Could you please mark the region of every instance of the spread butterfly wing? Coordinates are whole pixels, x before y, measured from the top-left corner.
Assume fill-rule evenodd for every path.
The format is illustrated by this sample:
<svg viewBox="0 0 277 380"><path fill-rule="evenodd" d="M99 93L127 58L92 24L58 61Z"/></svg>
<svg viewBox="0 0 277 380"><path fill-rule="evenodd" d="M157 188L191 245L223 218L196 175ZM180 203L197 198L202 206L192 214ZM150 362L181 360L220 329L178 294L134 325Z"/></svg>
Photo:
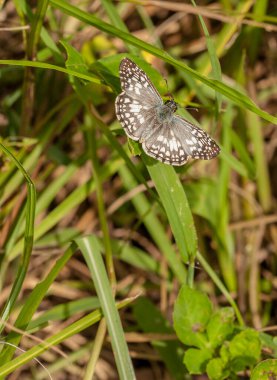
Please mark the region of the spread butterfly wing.
<svg viewBox="0 0 277 380"><path fill-rule="evenodd" d="M178 166L185 164L189 158L189 154L185 151L181 142L178 136L174 131L169 123L165 122L161 123L156 119L154 131L150 134L151 133L147 133L146 138L143 137L142 147L147 154L152 157L158 160L171 165Z"/></svg>
<svg viewBox="0 0 277 380"><path fill-rule="evenodd" d="M156 125L151 134L147 134L143 140L142 146L145 152L150 156L158 160L171 165L178 166L184 165L188 160L190 158L209 160L219 155L220 149L213 139L210 138L206 132L184 119L177 115L172 118L171 122L158 123L158 119L154 124Z"/></svg>
<svg viewBox="0 0 277 380"><path fill-rule="evenodd" d="M115 107L116 105L116 114L126 133L132 139L137 141L141 139L145 126L151 118L153 108L162 105L163 101L148 77L136 64L127 58L125 58L121 61L120 68L120 79L123 92L116 98Z"/></svg>
<svg viewBox="0 0 277 380"><path fill-rule="evenodd" d="M132 139L136 141L140 140L144 130L144 126L147 121L149 117L149 111L145 105L145 104L133 98L127 94L123 92L116 99L116 113L117 117L125 131L126 134Z"/></svg>
<svg viewBox="0 0 277 380"><path fill-rule="evenodd" d="M164 104L160 96L148 77L136 64L127 58L124 58L120 65L120 79L123 92L116 99L116 114L127 135L134 140L142 142L142 146L145 152L150 156L165 163L178 166L186 163L189 158L194 158L208 160L215 157L219 154L220 149L213 139L208 136L206 132L179 116L173 114L175 110L171 103L176 106L175 102L167 102Z"/></svg>
<svg viewBox="0 0 277 380"><path fill-rule="evenodd" d="M208 160L213 158L217 156L220 152L220 148L216 143L205 131L193 124L179 116L175 115L172 121L172 130L174 134L178 136L179 140L181 143L182 148L187 155L195 159L199 159Z"/></svg>
<svg viewBox="0 0 277 380"><path fill-rule="evenodd" d="M164 104L159 94L153 85L151 81L144 71L139 68L134 62L127 58L125 58L121 61L119 70L121 86L123 91L134 99L143 101L144 104L147 104L148 107L155 106L162 104Z"/></svg>

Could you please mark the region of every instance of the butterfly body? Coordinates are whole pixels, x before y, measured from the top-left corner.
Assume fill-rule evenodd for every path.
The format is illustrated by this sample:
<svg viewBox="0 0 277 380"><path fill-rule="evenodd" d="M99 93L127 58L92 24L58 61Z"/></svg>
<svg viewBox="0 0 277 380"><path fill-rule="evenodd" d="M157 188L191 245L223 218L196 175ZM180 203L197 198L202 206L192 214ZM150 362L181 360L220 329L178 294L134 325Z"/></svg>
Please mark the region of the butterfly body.
<svg viewBox="0 0 277 380"><path fill-rule="evenodd" d="M150 156L165 163L178 166L185 164L189 158L202 159L206 160L213 158L219 154L220 149L213 139L208 136L206 132L174 113L177 109L177 103L173 100L169 100L164 103L161 97L148 77L134 62L125 57L121 62L120 67L120 76L122 92L116 99L116 115L128 137L136 141L140 141L145 152Z"/></svg>
<svg viewBox="0 0 277 380"><path fill-rule="evenodd" d="M172 118L174 117L174 113L177 109L177 105L174 100L170 100L168 101L167 101L161 106L156 107L156 112L157 118L160 123L167 122L171 122Z"/></svg>

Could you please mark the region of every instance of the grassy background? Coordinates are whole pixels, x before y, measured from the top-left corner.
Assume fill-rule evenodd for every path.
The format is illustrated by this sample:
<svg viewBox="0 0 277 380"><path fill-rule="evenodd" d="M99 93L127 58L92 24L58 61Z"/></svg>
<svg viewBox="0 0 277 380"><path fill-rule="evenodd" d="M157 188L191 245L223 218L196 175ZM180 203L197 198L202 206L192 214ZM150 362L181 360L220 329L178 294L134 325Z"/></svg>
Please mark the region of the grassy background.
<svg viewBox="0 0 277 380"><path fill-rule="evenodd" d="M1 4L0 55L0 167L1 327L3 348L0 354L0 377L12 374L10 378L35 379L53 378L58 379L90 379L94 373L100 379L133 378L143 376L150 379L184 378L185 369L182 363L184 348L178 341L171 326L173 305L181 285L188 284L205 292L217 307L230 304L234 308L238 324L266 330L274 325L274 301L276 297L276 121L276 7L273 1L231 1L186 3L157 1L135 3L104 0L92 2L54 0L38 2L33 8L29 2L16 0ZM127 55L145 70L162 95L171 92L180 106L178 113L208 131L223 149L220 156L212 161L196 161L175 169L144 156L132 156L141 150L137 144L129 144L115 116L114 101L120 90L118 67L122 58ZM26 352L15 358L16 345ZM189 114L185 107L197 107ZM37 356L46 368L33 360Z"/></svg>

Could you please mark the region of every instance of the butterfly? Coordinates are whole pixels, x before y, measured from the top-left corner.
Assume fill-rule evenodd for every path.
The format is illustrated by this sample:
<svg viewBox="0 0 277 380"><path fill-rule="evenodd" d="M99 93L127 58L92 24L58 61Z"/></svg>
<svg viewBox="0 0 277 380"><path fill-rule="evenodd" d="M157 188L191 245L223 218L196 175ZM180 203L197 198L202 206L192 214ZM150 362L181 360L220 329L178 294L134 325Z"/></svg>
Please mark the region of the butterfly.
<svg viewBox="0 0 277 380"><path fill-rule="evenodd" d="M158 92L145 72L136 65L133 61L128 58L123 58L120 64L119 72L122 91L117 97L115 102L116 116L129 138L142 143L142 147L146 154L158 160L170 165L179 166L184 165L190 158L208 160L217 156L221 150L216 143L205 131L176 114L177 104L173 99L164 102Z"/></svg>

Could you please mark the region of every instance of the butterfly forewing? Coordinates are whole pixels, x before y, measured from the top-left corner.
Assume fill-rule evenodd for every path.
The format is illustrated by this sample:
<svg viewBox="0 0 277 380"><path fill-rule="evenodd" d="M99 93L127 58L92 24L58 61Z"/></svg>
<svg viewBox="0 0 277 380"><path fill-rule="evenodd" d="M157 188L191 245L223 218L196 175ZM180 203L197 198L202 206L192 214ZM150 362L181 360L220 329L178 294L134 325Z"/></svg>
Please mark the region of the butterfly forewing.
<svg viewBox="0 0 277 380"><path fill-rule="evenodd" d="M146 74L133 62L129 58L125 58L121 61L120 68L120 79L123 92L116 98L116 114L127 135L134 140L142 142L142 146L144 150L148 155L168 164L175 165L183 165L190 157L194 158L207 160L213 158L219 154L220 149L213 139L208 136L206 132L177 115L174 115L176 103L171 101L164 104L159 94Z"/></svg>
<svg viewBox="0 0 277 380"><path fill-rule="evenodd" d="M141 137L144 130L144 125L147 118L148 114L147 110L143 104L143 103L138 100L133 98L124 92L117 97L116 102L116 111L117 117L125 131L127 135L131 138L136 141L140 140Z"/></svg>
<svg viewBox="0 0 277 380"><path fill-rule="evenodd" d="M146 74L133 62L127 58L125 58L121 61L120 68L120 78L123 91L116 99L116 114L118 119L121 123L127 135L136 141L140 140L147 126L151 121L154 109L164 103L155 88Z"/></svg>
<svg viewBox="0 0 277 380"><path fill-rule="evenodd" d="M150 80L143 70L140 69L134 62L127 58L125 58L121 61L120 68L120 78L122 90L126 93L133 97L133 98L143 102L145 106L149 107L158 105L163 103L162 99Z"/></svg>

